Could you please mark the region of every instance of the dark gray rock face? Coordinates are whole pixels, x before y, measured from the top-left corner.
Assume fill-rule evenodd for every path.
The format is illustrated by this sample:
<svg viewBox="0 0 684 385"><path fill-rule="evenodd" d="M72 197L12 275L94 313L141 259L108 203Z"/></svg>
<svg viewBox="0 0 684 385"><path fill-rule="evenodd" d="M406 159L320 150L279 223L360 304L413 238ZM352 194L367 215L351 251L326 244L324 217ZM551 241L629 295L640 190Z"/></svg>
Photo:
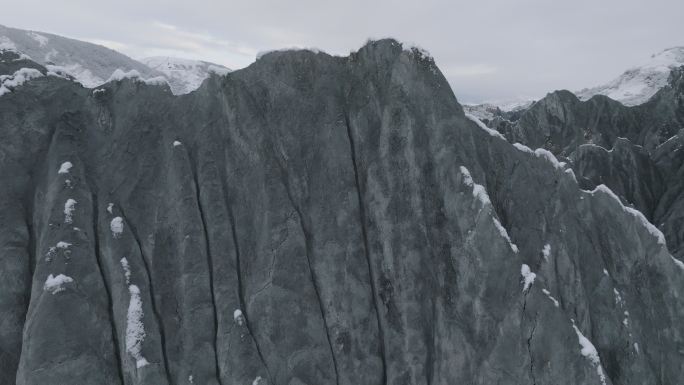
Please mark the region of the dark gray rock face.
<svg viewBox="0 0 684 385"><path fill-rule="evenodd" d="M684 205L684 190L681 181L681 157L678 153L684 124L684 67L671 72L668 86L663 88L646 103L635 107L627 107L604 96L596 96L583 103L569 91L557 91L548 95L524 112L517 121L498 119L488 123L512 142L520 142L532 148L544 148L567 161L576 174L580 186L585 189L592 189L601 184L605 184L620 197L624 204L637 208L664 232L670 250L678 259L684 259L684 235L681 230L684 223L681 209Z"/></svg>
<svg viewBox="0 0 684 385"><path fill-rule="evenodd" d="M305 51L269 53L248 68L208 79L198 91L177 98L168 88L125 79L92 91L60 78L45 76L31 80L0 97L0 251L0 383L28 384L572 384L680 384L684 376L684 266L670 255L659 231L605 188L587 191L548 153L530 153L468 119L432 59L392 40L372 42L346 58ZM674 164L682 161L669 153L658 158L657 164ZM626 186L625 191L645 197L658 192ZM628 149L625 156L644 168L637 153Z"/></svg>

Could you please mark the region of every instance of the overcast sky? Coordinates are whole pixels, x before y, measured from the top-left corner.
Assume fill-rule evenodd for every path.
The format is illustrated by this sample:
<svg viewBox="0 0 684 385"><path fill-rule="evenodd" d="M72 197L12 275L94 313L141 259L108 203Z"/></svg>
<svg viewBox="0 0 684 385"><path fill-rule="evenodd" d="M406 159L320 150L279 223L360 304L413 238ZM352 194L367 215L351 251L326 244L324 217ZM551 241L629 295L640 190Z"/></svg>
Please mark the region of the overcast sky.
<svg viewBox="0 0 684 385"><path fill-rule="evenodd" d="M98 43L120 51L134 58L157 55L167 55L211 61L236 69L250 65L259 51L287 47L315 47L333 54L345 54L360 47L369 38L393 37L426 49L433 55L461 102L502 101L521 98L536 98L556 89L575 90L604 83L630 67L648 59L650 55L668 47L684 45L684 0L565 0L391 1L353 0L338 1L310 0L299 1L127 0L100 1L94 0L0 0L0 9L13 11L0 14L0 24L12 27L48 32Z"/></svg>

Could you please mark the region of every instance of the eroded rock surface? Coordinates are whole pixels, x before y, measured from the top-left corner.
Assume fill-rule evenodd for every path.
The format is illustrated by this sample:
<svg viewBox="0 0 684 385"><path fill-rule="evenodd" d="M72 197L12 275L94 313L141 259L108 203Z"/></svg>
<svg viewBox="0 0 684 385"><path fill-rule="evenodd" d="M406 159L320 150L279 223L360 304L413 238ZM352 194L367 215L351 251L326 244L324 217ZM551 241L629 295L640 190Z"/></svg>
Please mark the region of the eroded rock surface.
<svg viewBox="0 0 684 385"><path fill-rule="evenodd" d="M0 225L0 382L23 384L607 384L678 384L684 377L684 266L669 254L662 234L638 212L623 205L607 187L583 191L573 175L548 152L534 152L512 144L466 117L432 58L389 39L370 43L346 58L306 51L269 53L248 68L208 79L198 91L176 98L167 88L127 79L91 91L63 78L43 75L0 97ZM670 153L657 159L665 165L681 161ZM647 198L654 191L626 190Z"/></svg>
<svg viewBox="0 0 684 385"><path fill-rule="evenodd" d="M632 107L627 107L604 96L595 96L584 102L568 91L555 91L534 104L515 121L498 118L488 122L489 126L496 129L512 142L519 142L534 149L541 148L548 150L567 163L574 170L581 188L592 189L601 184L605 184L619 196L624 204L638 209L664 232L671 252L680 260L684 260L684 240L682 211L684 191L681 181L682 154L680 154L682 131L684 127L684 66L672 71L667 85L659 91L646 103Z"/></svg>

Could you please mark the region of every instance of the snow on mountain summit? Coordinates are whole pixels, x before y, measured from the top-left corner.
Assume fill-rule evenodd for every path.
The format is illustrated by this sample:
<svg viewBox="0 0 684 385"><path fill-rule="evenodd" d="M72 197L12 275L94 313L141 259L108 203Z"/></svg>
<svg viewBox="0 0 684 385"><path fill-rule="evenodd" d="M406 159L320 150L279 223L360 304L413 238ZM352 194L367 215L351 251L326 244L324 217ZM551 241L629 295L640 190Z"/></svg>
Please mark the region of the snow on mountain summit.
<svg viewBox="0 0 684 385"><path fill-rule="evenodd" d="M174 94L186 94L198 88L201 84L211 73L215 73L219 75L224 75L232 70L220 65L203 61L186 59L164 56L158 56L156 57L150 57L139 60L152 69L161 72L166 76Z"/></svg>
<svg viewBox="0 0 684 385"><path fill-rule="evenodd" d="M151 57L138 61L111 49L95 44L46 33L11 28L0 25L0 50L11 50L44 66L52 73L75 80L88 88L95 88L122 74L134 74L136 78L142 79L149 84L161 84L164 77L175 94L186 94L198 88L211 73L225 75L231 69L209 62L169 57Z"/></svg>
<svg viewBox="0 0 684 385"><path fill-rule="evenodd" d="M650 59L641 65L630 69L626 71L621 75L613 80L603 85L575 92L581 100L586 100L597 94L605 95L626 105L632 106L641 104L647 101L660 89L666 85L671 70L677 67L684 65L684 47L674 47L660 52L660 53L652 55Z"/></svg>
<svg viewBox="0 0 684 385"><path fill-rule="evenodd" d="M51 72L69 76L86 87L93 88L103 84L116 70L129 71L135 70L142 76L146 78L154 78L162 74L131 58L118 52L99 45L46 33L11 28L0 25L0 49L11 50L28 56L35 62L44 66Z"/></svg>

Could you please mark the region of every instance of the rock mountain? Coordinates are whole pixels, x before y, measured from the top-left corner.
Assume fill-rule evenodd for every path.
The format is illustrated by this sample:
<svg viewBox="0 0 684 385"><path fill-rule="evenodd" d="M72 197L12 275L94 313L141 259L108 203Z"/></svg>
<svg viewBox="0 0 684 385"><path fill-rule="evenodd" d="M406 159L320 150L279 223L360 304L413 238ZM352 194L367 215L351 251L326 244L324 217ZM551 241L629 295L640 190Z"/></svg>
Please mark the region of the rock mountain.
<svg viewBox="0 0 684 385"><path fill-rule="evenodd" d="M498 132L465 113L430 56L392 40L373 41L345 58L302 50L266 54L249 67L220 76L212 74L196 92L174 97L167 85L121 77L94 90L53 75L43 66L8 50L0 56L0 179L0 384L250 384L255 385L350 384L681 384L684 378L684 266L670 251L678 238L665 226L665 236L651 221L661 207L678 216L679 135L663 145L660 138L677 131L684 96L679 75L643 109L629 109L602 96L583 102L561 91L528 108L516 122L500 121ZM657 182L647 184L642 178L652 172ZM616 147L610 153L594 146ZM650 168L671 170L659 175Z"/></svg>
<svg viewBox="0 0 684 385"><path fill-rule="evenodd" d="M46 67L49 72L73 79L88 88L94 88L117 78L116 74L121 72L126 73L133 71L140 77L146 79L163 79L170 84L171 91L175 94L185 94L197 89L210 73L224 74L230 70L218 64L202 61L168 57L150 57L138 61L118 52L100 45L47 33L11 28L0 25L0 50L10 50L21 53L30 59Z"/></svg>
<svg viewBox="0 0 684 385"><path fill-rule="evenodd" d="M664 233L670 251L679 259L684 259L684 192L683 177L684 155L681 151L684 144L684 66L670 72L668 83L649 100L641 105L629 107L602 95L597 95L586 101L582 101L568 91L558 91L550 94L516 116L509 114L507 118L497 117L486 122L506 136L509 141L521 143L532 148L544 148L563 160L574 170L580 186L584 189L592 189L601 184L605 184L620 197L624 204L638 209Z"/></svg>

